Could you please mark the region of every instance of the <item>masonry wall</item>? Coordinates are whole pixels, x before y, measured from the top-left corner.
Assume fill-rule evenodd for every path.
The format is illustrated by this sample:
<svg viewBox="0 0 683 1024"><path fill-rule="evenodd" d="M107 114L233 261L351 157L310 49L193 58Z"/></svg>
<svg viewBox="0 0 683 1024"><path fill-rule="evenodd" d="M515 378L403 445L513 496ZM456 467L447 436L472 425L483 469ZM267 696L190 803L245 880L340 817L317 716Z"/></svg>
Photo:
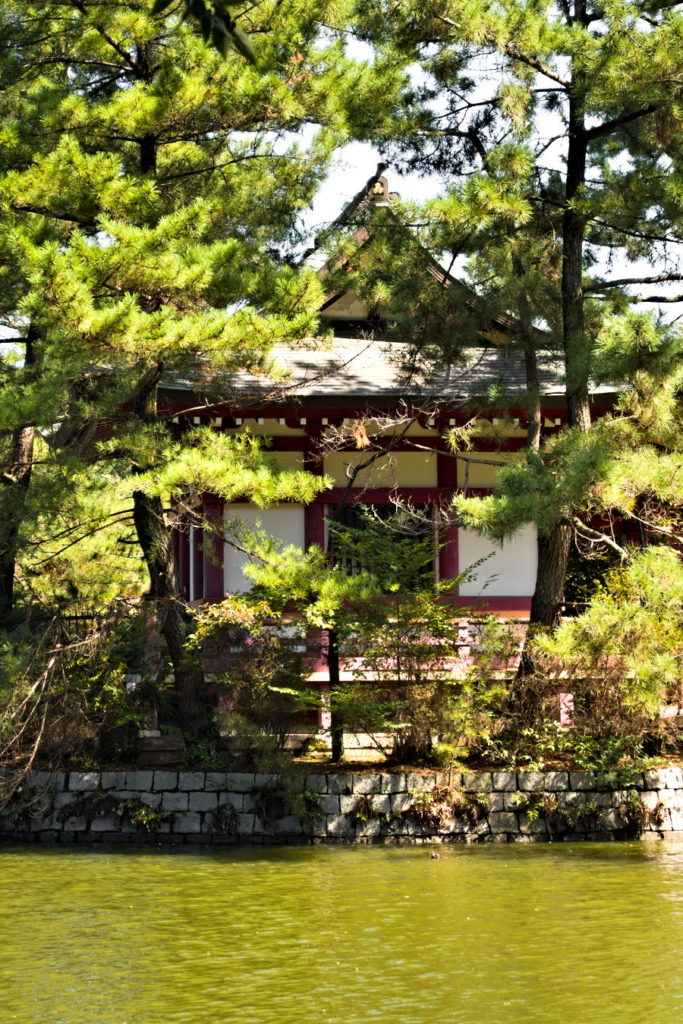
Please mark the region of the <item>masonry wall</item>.
<svg viewBox="0 0 683 1024"><path fill-rule="evenodd" d="M672 767L656 771L599 775L581 772L402 772L322 773L279 775L246 772L136 771L31 773L0 817L0 839L73 843L113 842L246 844L310 842L542 842L546 841L683 838L683 768Z"/></svg>

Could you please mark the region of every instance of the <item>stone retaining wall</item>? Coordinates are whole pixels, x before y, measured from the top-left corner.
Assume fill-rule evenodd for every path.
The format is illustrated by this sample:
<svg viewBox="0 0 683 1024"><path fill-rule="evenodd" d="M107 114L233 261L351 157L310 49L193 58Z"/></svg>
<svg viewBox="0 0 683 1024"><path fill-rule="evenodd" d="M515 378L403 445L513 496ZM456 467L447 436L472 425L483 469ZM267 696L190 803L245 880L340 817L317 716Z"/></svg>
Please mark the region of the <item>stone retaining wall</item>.
<svg viewBox="0 0 683 1024"><path fill-rule="evenodd" d="M584 772L382 772L290 774L144 770L132 771L31 773L12 802L0 816L0 839L65 842L237 843L348 842L528 842L683 837L683 768L672 767L655 771L598 775Z"/></svg>

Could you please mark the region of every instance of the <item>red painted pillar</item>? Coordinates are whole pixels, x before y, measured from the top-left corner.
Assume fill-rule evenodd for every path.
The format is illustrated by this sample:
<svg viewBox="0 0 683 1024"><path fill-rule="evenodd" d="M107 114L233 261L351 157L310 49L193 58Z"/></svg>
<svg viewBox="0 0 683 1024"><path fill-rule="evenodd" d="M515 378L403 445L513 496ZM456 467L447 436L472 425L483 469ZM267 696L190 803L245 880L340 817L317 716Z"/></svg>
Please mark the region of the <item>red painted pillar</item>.
<svg viewBox="0 0 683 1024"><path fill-rule="evenodd" d="M189 597L189 581L190 577L189 570L189 528L186 522L181 521L175 533L176 543L176 554L179 577L182 586L186 596Z"/></svg>
<svg viewBox="0 0 683 1024"><path fill-rule="evenodd" d="M316 544L321 550L325 550L325 534L324 515L325 507L322 502L315 502L305 507L304 514L304 534L306 551ZM304 451L304 468L309 472L316 475L322 475L323 471L322 462L314 456L314 447L319 440L320 429L317 423L307 428L307 439Z"/></svg>
<svg viewBox="0 0 683 1024"><path fill-rule="evenodd" d="M210 496L205 496L203 504L205 527L203 531L202 556L203 584L203 599L209 601L220 601L224 596L224 551L223 528L223 500Z"/></svg>
<svg viewBox="0 0 683 1024"><path fill-rule="evenodd" d="M315 545L324 551L325 543L324 514L325 505L321 502L317 502L305 507L304 512L304 526L305 546L306 550Z"/></svg>
<svg viewBox="0 0 683 1024"><path fill-rule="evenodd" d="M458 531L457 526L449 526L442 532L441 539L442 546L439 552L439 579L442 580L457 576L459 571L458 542Z"/></svg>
<svg viewBox="0 0 683 1024"><path fill-rule="evenodd" d="M458 527L454 525L446 528L442 533L440 539L442 546L439 552L439 579L443 580L457 576L459 569L458 546ZM457 460L445 452L437 452L437 482L439 487L447 488L454 495L457 489Z"/></svg>

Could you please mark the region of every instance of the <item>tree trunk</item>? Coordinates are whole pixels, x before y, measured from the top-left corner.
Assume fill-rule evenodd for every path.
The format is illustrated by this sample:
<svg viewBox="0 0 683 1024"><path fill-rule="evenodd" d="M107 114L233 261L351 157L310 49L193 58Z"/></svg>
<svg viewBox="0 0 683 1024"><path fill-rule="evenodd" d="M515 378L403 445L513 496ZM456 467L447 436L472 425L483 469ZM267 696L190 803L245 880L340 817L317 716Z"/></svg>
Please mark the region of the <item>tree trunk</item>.
<svg viewBox="0 0 683 1024"><path fill-rule="evenodd" d="M212 729L212 715L206 692L204 676L198 661L188 656L185 646L191 619L180 584L171 534L160 499L135 491L133 495L134 507L133 518L138 540L147 566L150 580L149 600L154 601L159 618L159 629L165 641L173 670L178 713L181 725L189 734L208 736ZM157 389L163 367L160 363L142 384L135 401L134 412L144 424L157 423ZM145 135L138 140L140 168L141 174L154 177L156 173L156 157L157 139L152 135ZM147 50L138 46L138 64L143 80L150 80Z"/></svg>
<svg viewBox="0 0 683 1024"><path fill-rule="evenodd" d="M586 336L584 314L584 299L582 283L585 217L580 208L586 172L587 143L582 82L576 77L569 95L569 129L564 213L563 218L562 283L563 341L566 377L566 394L569 424L587 430L591 423L588 389L590 369L590 345Z"/></svg>
<svg viewBox="0 0 683 1024"><path fill-rule="evenodd" d="M13 432L5 471L0 477L0 501L2 505L2 539L0 543L0 625L7 625L14 610L14 593L19 535L32 473L36 429L33 424L17 427ZM36 337L34 329L29 327L26 338L25 357L25 367L34 367L37 362L35 343Z"/></svg>
<svg viewBox="0 0 683 1024"><path fill-rule="evenodd" d="M176 697L180 723L185 730L194 735L207 734L211 729L211 709L206 695L204 678L199 664L187 655L185 645L191 620L181 592L171 536L160 499L137 491L133 494L134 506L133 519L138 539L148 570L150 581L149 599L154 602L159 619L159 629L165 641L173 669Z"/></svg>
<svg viewBox="0 0 683 1024"><path fill-rule="evenodd" d="M548 536L538 535L538 571L536 588L532 601L531 622L547 628L554 628L560 621L563 602L567 563L572 539L572 528L567 522L559 522Z"/></svg>
<svg viewBox="0 0 683 1024"><path fill-rule="evenodd" d="M524 356L527 399L528 424L527 429L527 445L530 449L538 450L540 446L542 424L539 377L537 355L534 339L533 319L527 291L523 287L519 297L519 313L522 336L522 347ZM514 254L513 259L514 272L522 279L524 275L524 265L519 254Z"/></svg>
<svg viewBox="0 0 683 1024"><path fill-rule="evenodd" d="M331 758L334 763L342 759L344 752L344 728L341 716L333 706L333 695L340 689L340 677L338 639L336 630L332 628L327 630L328 643L327 658L330 693L332 697L331 706Z"/></svg>
<svg viewBox="0 0 683 1024"><path fill-rule="evenodd" d="M569 424L583 431L590 429L591 421L588 386L591 348L585 330L584 299L582 283L585 218L579 207L585 182L588 139L585 126L584 87L580 75L575 74L569 93L569 129L563 226L562 275L561 285L566 398ZM552 628L559 623L571 540L571 527L567 524L559 523L548 538L539 538L537 579L530 617L530 626ZM530 668L529 655L526 646L520 665L520 673ZM577 6L577 16L581 16L581 2Z"/></svg>

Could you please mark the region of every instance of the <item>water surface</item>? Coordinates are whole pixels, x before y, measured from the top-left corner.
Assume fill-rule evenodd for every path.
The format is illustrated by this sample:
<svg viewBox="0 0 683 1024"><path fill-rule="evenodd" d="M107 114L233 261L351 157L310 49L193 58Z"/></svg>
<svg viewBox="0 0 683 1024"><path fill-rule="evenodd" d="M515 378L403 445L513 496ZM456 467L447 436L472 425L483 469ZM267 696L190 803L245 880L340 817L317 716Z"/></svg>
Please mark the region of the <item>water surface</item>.
<svg viewBox="0 0 683 1024"><path fill-rule="evenodd" d="M311 847L202 850L0 847L0 1023L5 1024L310 1024L677 1024L683 1021L683 844L643 844L440 848L437 860L423 847L395 848Z"/></svg>

